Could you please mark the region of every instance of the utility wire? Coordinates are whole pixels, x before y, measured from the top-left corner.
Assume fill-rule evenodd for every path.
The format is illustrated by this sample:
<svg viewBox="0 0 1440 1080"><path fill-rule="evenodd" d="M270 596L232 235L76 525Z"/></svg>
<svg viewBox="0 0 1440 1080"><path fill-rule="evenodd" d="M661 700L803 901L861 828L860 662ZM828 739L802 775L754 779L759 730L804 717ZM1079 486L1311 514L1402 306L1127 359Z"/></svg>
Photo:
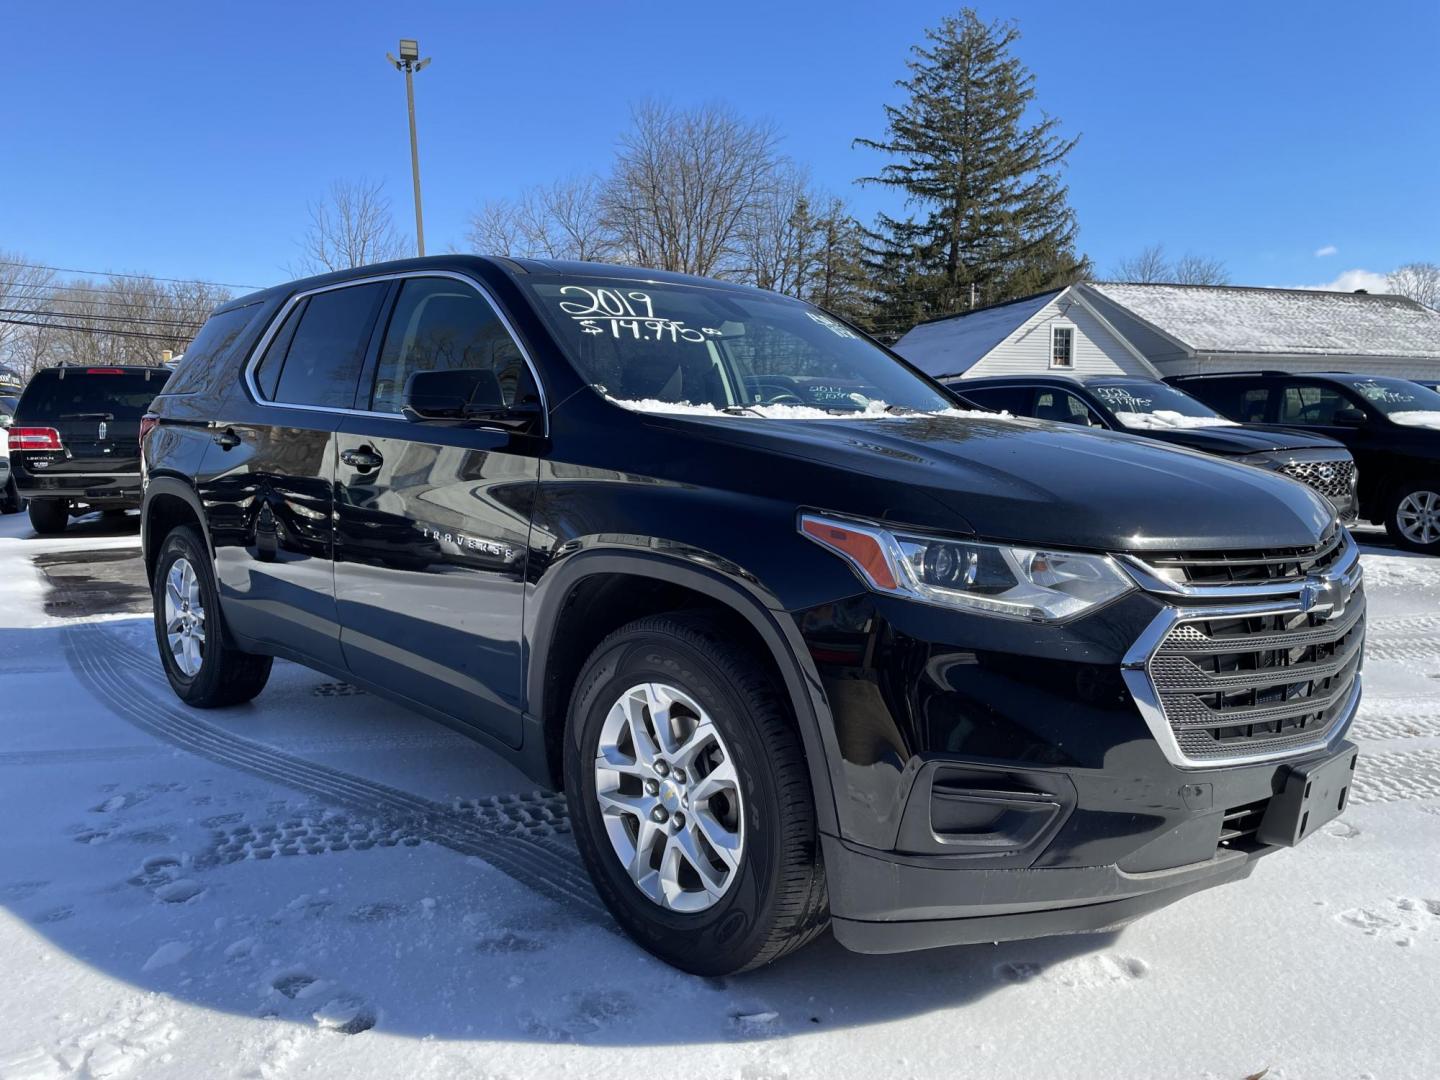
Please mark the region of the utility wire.
<svg viewBox="0 0 1440 1080"><path fill-rule="evenodd" d="M63 325L46 322L39 322L0 317L0 324L27 326L34 326L47 329L73 331L97 335L147 339L174 343L181 340L187 340L194 336L183 334L162 334L110 329L110 330L83 326Z"/></svg>
<svg viewBox="0 0 1440 1080"><path fill-rule="evenodd" d="M0 313L5 314L74 319L141 324L148 326L174 326L197 330L203 323L194 321L136 316L108 315L33 309L0 307Z"/></svg>
<svg viewBox="0 0 1440 1080"><path fill-rule="evenodd" d="M0 268L11 266L96 277L124 278L183 284L202 284L226 288L234 288L254 291L265 287L254 285L215 282L196 278L171 278L145 274L122 273L110 271L100 271L58 267L4 259L0 264Z"/></svg>

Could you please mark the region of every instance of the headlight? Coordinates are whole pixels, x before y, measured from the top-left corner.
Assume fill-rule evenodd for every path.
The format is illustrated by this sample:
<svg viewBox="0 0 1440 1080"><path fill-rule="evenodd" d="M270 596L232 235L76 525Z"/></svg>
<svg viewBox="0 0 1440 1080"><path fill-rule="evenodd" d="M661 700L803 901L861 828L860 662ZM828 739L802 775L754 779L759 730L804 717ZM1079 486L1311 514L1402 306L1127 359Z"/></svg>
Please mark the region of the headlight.
<svg viewBox="0 0 1440 1080"><path fill-rule="evenodd" d="M876 524L802 514L799 528L805 536L847 560L871 589L934 604L964 608L998 616L1033 621L1064 621L1117 598L1136 586L1109 556L930 537L887 529Z"/></svg>

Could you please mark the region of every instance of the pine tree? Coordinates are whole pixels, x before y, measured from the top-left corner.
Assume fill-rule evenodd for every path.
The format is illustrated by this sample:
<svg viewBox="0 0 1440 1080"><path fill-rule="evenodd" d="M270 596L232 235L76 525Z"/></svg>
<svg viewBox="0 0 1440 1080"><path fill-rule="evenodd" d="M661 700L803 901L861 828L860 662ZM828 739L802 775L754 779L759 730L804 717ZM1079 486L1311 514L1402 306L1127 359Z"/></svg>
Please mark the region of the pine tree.
<svg viewBox="0 0 1440 1080"><path fill-rule="evenodd" d="M909 96L902 106L886 106L888 130L885 140L857 139L855 144L886 152L893 160L861 183L877 183L903 191L913 216L901 219L882 213L868 234L867 261L884 315L877 317L877 330L901 330L919 319L963 311L975 301L988 304L1079 280L1089 271L1088 261L1075 252L1076 221L1059 173L1077 140L1058 136L1059 121L1045 114L1027 126L1025 113L1035 96L1034 77L1009 51L1020 34L1014 22L985 23L969 8L926 33L927 43L913 48L909 78L896 83Z"/></svg>

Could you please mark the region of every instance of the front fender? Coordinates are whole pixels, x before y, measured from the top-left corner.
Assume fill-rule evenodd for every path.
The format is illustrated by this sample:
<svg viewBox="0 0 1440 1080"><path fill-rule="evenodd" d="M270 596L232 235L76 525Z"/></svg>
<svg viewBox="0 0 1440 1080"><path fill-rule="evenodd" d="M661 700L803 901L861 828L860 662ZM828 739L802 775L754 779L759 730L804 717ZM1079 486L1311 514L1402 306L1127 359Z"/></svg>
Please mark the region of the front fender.
<svg viewBox="0 0 1440 1080"><path fill-rule="evenodd" d="M562 631L560 616L571 593L588 577L605 574L634 574L689 589L720 603L744 619L760 637L781 674L802 737L812 785L819 829L830 834L837 831L835 791L840 780L834 724L820 679L793 620L764 585L741 568L719 556L687 546L654 539L612 537L562 556L548 567L526 602L525 617L527 756L544 753L544 719L547 713L545 670L534 658L548 655L553 641Z"/></svg>

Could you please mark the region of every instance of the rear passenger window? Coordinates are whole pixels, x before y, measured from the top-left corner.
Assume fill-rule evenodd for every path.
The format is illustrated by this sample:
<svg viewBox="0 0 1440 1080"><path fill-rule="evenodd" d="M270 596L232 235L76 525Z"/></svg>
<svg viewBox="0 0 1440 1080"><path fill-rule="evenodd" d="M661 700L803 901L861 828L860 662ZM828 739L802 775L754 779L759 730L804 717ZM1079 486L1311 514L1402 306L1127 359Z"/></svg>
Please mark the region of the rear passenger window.
<svg viewBox="0 0 1440 1080"><path fill-rule="evenodd" d="M329 290L311 295L288 319L297 319L293 327L283 326L256 373L256 382L263 395L273 385L272 399L278 403L338 408L353 407L356 383L378 310L388 286L378 282ZM289 339L281 360L279 351L288 333ZM279 362L280 366L277 379L271 365Z"/></svg>
<svg viewBox="0 0 1440 1080"><path fill-rule="evenodd" d="M972 389L966 387L963 382L948 384L950 389L967 400L982 408L1009 412L1016 415L1028 415L1033 394L1032 389L1013 387L988 387Z"/></svg>
<svg viewBox="0 0 1440 1080"><path fill-rule="evenodd" d="M405 281L395 306L381 351L370 403L372 411L399 413L406 381L414 372L461 369L482 369L495 373L506 406L539 396L537 388L520 351L493 307L484 297L464 283L448 278L413 278Z"/></svg>

